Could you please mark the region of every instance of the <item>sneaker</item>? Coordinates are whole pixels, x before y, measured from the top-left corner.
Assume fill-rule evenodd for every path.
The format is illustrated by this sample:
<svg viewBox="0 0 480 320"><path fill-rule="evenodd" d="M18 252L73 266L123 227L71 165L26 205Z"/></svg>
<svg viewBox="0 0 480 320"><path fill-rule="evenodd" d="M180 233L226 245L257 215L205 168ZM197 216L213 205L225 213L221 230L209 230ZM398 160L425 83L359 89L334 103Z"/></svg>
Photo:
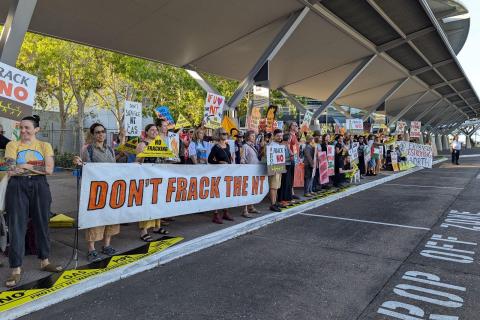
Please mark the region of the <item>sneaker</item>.
<svg viewBox="0 0 480 320"><path fill-rule="evenodd" d="M282 211L279 207L275 205L271 205L270 208L270 210L276 212L280 212Z"/></svg>
<svg viewBox="0 0 480 320"><path fill-rule="evenodd" d="M96 250L93 250L88 252L87 257L88 262L93 263L91 262L96 262L101 260L101 258Z"/></svg>
<svg viewBox="0 0 480 320"><path fill-rule="evenodd" d="M107 246L105 247L106 246L102 247L102 252L101 250L102 254L104 254L109 256L113 256L118 252L111 246Z"/></svg>

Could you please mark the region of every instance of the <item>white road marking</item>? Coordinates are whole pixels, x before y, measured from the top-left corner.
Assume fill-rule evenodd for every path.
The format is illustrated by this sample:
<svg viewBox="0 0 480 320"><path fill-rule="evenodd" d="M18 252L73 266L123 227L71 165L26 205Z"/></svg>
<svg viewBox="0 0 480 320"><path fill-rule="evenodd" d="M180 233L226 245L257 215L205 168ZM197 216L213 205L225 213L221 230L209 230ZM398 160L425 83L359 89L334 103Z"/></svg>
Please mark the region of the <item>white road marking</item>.
<svg viewBox="0 0 480 320"><path fill-rule="evenodd" d="M452 189L463 190L464 188L455 187L441 186L436 186L422 185L406 184L402 184L388 183L383 185L390 186L400 186L411 187L428 188L447 189ZM478 179L478 176L477 177Z"/></svg>
<svg viewBox="0 0 480 320"><path fill-rule="evenodd" d="M405 225L387 223L374 221L356 219L348 218L337 217L333 216L321 215L304 213L300 213L300 215L322 218L332 219L349 221L365 223L382 225L398 227L413 229L426 230L430 230L430 228L421 227Z"/></svg>

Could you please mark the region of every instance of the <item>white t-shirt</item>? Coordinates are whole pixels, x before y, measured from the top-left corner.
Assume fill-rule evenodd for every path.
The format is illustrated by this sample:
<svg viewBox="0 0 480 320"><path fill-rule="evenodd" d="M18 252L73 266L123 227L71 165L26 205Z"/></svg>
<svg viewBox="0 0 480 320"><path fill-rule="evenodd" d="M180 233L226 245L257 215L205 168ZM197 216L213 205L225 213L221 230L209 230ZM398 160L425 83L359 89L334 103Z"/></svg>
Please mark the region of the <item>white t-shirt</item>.
<svg viewBox="0 0 480 320"><path fill-rule="evenodd" d="M451 145L452 149L455 150L461 150L461 143L458 141L456 141L454 140Z"/></svg>

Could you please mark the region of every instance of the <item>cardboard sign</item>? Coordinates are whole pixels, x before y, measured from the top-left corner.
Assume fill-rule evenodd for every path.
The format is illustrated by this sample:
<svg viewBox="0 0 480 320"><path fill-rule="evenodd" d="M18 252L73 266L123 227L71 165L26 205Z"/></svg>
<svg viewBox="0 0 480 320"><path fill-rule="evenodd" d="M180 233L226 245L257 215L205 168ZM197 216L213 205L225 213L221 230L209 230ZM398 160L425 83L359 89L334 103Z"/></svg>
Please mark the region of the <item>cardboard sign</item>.
<svg viewBox="0 0 480 320"><path fill-rule="evenodd" d="M276 121L277 125L277 129L283 130L284 125L284 121Z"/></svg>
<svg viewBox="0 0 480 320"><path fill-rule="evenodd" d="M302 132L309 132L310 130L310 124L313 117L313 112L309 110L307 110L304 115L300 130Z"/></svg>
<svg viewBox="0 0 480 320"><path fill-rule="evenodd" d="M318 152L319 156L318 156L319 176L320 184L328 184L329 182L329 166L327 158L327 152L322 151Z"/></svg>
<svg viewBox="0 0 480 320"><path fill-rule="evenodd" d="M251 111L250 117L248 122L247 125L249 130L253 130L254 132L258 134L259 130L260 123L261 117L261 112L259 107L253 107Z"/></svg>
<svg viewBox="0 0 480 320"><path fill-rule="evenodd" d="M212 93L207 93L204 108L204 114L205 128L216 129L221 127L221 123L225 101L225 97Z"/></svg>
<svg viewBox="0 0 480 320"><path fill-rule="evenodd" d="M167 138L168 138L167 142L167 146L169 150L173 153L173 157L169 158L169 160L175 161L179 161L179 152L180 142L180 138L178 133L170 132L168 132Z"/></svg>
<svg viewBox="0 0 480 320"><path fill-rule="evenodd" d="M35 100L35 96L37 81L37 77L8 65L0 62L0 117L2 117L14 120L20 120L24 117L32 114L32 108Z"/></svg>
<svg viewBox="0 0 480 320"><path fill-rule="evenodd" d="M335 174L334 167L335 169L334 157L335 159L335 149L333 145L327 145L327 152L328 170L328 176L331 176Z"/></svg>
<svg viewBox="0 0 480 320"><path fill-rule="evenodd" d="M164 158L174 158L175 156L171 150L169 148L166 142L159 136L156 137L156 138L149 143L141 153L137 154L138 159L139 158L149 157Z"/></svg>
<svg viewBox="0 0 480 320"><path fill-rule="evenodd" d="M173 118L168 107L166 106L160 106L155 109L155 112L158 119L163 119L167 121L168 123L168 129L172 129L175 127L175 123Z"/></svg>
<svg viewBox="0 0 480 320"><path fill-rule="evenodd" d="M396 133L399 134L404 134L405 132L406 123L402 121L398 121L396 125Z"/></svg>
<svg viewBox="0 0 480 320"><path fill-rule="evenodd" d="M359 146L358 145L354 145L351 149L349 149L350 162L358 162L358 160L359 156L358 151Z"/></svg>
<svg viewBox="0 0 480 320"><path fill-rule="evenodd" d="M279 107L271 105L267 110L266 123L266 131L269 132L273 132L274 130L274 122L276 117L276 113L278 108Z"/></svg>
<svg viewBox="0 0 480 320"><path fill-rule="evenodd" d="M368 165L368 164L371 159L371 146L370 148L367 144L365 147L364 145L364 156L365 166L367 169Z"/></svg>
<svg viewBox="0 0 480 320"><path fill-rule="evenodd" d="M285 146L276 144L270 144L266 146L267 166L267 174L272 175L278 173L286 173L286 153Z"/></svg>
<svg viewBox="0 0 480 320"><path fill-rule="evenodd" d="M393 171L396 172L400 171L398 160L398 156L396 152L395 151L391 151L390 156L391 154L391 159Z"/></svg>
<svg viewBox="0 0 480 320"><path fill-rule="evenodd" d="M126 136L139 136L142 130L142 104L139 102L129 101L125 101L124 112L124 127L126 131Z"/></svg>
<svg viewBox="0 0 480 320"><path fill-rule="evenodd" d="M182 115L184 114L179 114L179 116L175 125L175 129L187 128L191 128L192 126L192 124Z"/></svg>
<svg viewBox="0 0 480 320"><path fill-rule="evenodd" d="M410 137L415 138L419 138L421 134L421 122L419 121L411 121Z"/></svg>
<svg viewBox="0 0 480 320"><path fill-rule="evenodd" d="M136 154L136 150L137 146L140 141L140 139L139 137L135 137L135 138L128 141L123 144L119 145L116 149L117 151L124 152L132 154Z"/></svg>
<svg viewBox="0 0 480 320"><path fill-rule="evenodd" d="M364 129L363 126L363 120L361 119L346 119L346 130L351 133L358 134L362 134Z"/></svg>

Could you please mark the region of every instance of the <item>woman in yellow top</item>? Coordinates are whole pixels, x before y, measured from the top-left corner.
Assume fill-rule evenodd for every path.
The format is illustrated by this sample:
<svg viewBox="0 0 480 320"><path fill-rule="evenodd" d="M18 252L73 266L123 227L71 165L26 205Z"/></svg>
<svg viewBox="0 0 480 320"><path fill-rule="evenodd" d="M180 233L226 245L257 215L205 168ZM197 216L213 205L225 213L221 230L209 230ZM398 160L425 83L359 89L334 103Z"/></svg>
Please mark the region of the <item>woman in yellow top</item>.
<svg viewBox="0 0 480 320"><path fill-rule="evenodd" d="M41 270L51 272L61 272L62 268L49 263L50 243L48 226L50 215L51 195L46 176L53 174L54 164L54 154L50 144L36 139L36 134L40 131L39 124L40 118L36 116L29 116L22 119L20 126L20 141L12 141L7 144L5 155L6 161L9 167L8 172L10 178L6 192L6 211L8 215L9 237L10 242L9 261L12 272L6 283L6 287L14 287L20 282L22 261L25 253L25 237L29 218L32 219Z"/></svg>

